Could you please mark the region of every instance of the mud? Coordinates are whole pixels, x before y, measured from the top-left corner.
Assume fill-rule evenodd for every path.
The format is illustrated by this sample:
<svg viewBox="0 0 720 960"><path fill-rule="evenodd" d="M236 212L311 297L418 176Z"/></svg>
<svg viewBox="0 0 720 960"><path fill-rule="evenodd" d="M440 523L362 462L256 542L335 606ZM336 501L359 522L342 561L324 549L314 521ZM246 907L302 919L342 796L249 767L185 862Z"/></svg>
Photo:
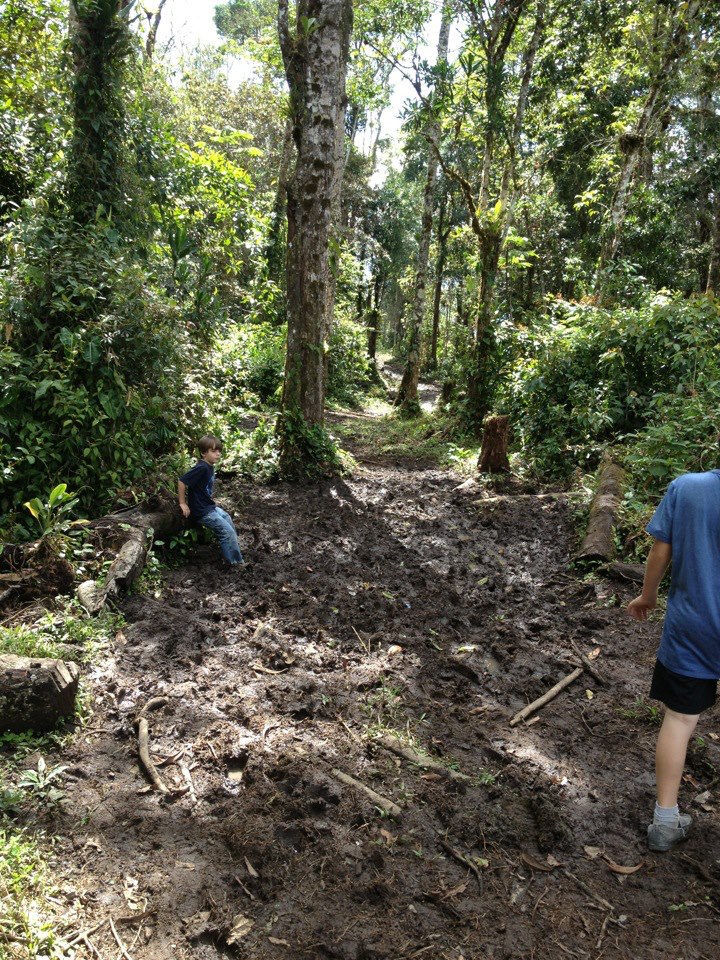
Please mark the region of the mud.
<svg viewBox="0 0 720 960"><path fill-rule="evenodd" d="M714 715L704 723L705 747L694 746L681 801L697 813L695 831L683 848L666 855L649 854L643 841L653 797L654 712L644 704L660 624L634 625L622 612L633 585L581 579L567 567L576 542L578 500L567 494L487 490L427 465L379 459L358 448L359 466L352 478L312 485L261 487L225 478L224 506L234 509L250 569L237 573L221 569L214 546L200 546L185 566L172 572L161 596L131 596L122 605L128 623L105 662L91 674L95 715L67 758L66 803L44 826L55 835L59 894L102 958L119 955L108 916L132 959L313 958L320 960L483 960L585 957L707 960L719 956L718 897L720 834L715 815L692 802L715 781ZM153 751L168 787L194 789L164 798L149 789L138 765L134 716L152 696L168 697L168 706L149 715ZM510 728L511 716L577 666L573 644L586 653L600 648L595 662L607 685L584 675L526 723ZM465 782L411 764L373 742L389 731L469 777ZM366 795L336 779L338 769L403 807L399 820L383 815ZM641 868L629 876L613 872L607 862ZM80 940L77 957L92 955Z"/></svg>

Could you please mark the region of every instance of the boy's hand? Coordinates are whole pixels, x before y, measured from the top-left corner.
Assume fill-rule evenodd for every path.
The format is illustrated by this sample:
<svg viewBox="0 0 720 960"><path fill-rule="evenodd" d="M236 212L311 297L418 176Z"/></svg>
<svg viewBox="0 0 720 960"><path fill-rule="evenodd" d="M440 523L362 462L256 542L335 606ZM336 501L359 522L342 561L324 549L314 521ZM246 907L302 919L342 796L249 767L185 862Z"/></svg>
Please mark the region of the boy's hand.
<svg viewBox="0 0 720 960"><path fill-rule="evenodd" d="M179 504L181 511L186 519L190 516L190 510L189 506L185 503Z"/></svg>
<svg viewBox="0 0 720 960"><path fill-rule="evenodd" d="M629 602L627 609L628 612L632 618L638 621L647 621L650 612L657 606L657 597L648 599L641 595Z"/></svg>

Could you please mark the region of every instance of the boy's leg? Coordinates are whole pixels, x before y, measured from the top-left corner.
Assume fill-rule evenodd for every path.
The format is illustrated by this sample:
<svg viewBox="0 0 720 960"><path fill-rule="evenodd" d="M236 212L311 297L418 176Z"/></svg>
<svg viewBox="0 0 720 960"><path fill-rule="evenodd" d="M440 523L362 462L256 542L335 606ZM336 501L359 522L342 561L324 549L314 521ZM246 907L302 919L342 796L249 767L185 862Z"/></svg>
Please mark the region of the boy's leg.
<svg viewBox="0 0 720 960"><path fill-rule="evenodd" d="M677 806L679 788L685 763L688 744L700 715L684 714L666 708L664 719L657 741L656 758L657 803L660 808L672 808Z"/></svg>
<svg viewBox="0 0 720 960"><path fill-rule="evenodd" d="M230 517L227 512L217 507L201 518L200 522L211 529L216 534L221 551L226 561L232 565L244 562L239 546L234 526Z"/></svg>

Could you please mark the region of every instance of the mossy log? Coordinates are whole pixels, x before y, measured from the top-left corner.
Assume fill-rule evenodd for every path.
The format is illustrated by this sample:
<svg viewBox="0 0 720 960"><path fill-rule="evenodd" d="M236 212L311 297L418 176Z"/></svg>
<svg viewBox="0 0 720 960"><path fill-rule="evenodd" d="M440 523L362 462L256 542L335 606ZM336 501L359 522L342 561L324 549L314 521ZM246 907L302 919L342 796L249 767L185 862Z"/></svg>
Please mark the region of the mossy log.
<svg viewBox="0 0 720 960"><path fill-rule="evenodd" d="M622 499L625 482L625 473L619 465L606 457L599 468L597 489L590 508L589 520L585 537L576 556L577 560L605 562L611 560L615 552L614 531Z"/></svg>

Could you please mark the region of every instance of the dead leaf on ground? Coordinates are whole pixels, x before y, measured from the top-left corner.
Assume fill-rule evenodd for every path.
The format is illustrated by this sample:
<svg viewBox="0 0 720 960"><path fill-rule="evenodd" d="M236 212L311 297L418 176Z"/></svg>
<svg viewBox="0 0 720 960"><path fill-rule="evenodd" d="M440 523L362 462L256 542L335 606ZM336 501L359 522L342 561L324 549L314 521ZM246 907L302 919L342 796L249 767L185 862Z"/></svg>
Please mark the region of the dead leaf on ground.
<svg viewBox="0 0 720 960"><path fill-rule="evenodd" d="M462 884L456 887L451 890L446 892L442 899L444 901L460 894L464 892L467 888L469 881L467 881Z"/></svg>
<svg viewBox="0 0 720 960"><path fill-rule="evenodd" d="M226 941L228 945L231 945L249 934L255 922L242 915L237 915L233 920L233 925Z"/></svg>
<svg viewBox="0 0 720 960"><path fill-rule="evenodd" d="M626 866L618 864L605 855L603 855L603 859L606 863L611 871L617 874L624 875L630 875L635 873L640 870L644 864L644 860L634 866Z"/></svg>
<svg viewBox="0 0 720 960"><path fill-rule="evenodd" d="M603 849L595 846L584 846L584 850L588 858L592 860L603 854Z"/></svg>
<svg viewBox="0 0 720 960"><path fill-rule="evenodd" d="M543 872L551 872L555 867L549 863L540 861L529 854L522 852L521 857L522 862L533 870Z"/></svg>
<svg viewBox="0 0 720 960"><path fill-rule="evenodd" d="M247 857L244 858L247 870L250 876L257 879L259 875Z"/></svg>
<svg viewBox="0 0 720 960"><path fill-rule="evenodd" d="M394 656L402 653L403 649L400 645L394 644L389 647L387 653L388 656Z"/></svg>
<svg viewBox="0 0 720 960"><path fill-rule="evenodd" d="M287 947L289 948L290 944L285 940L269 936L268 939L271 944L276 945Z"/></svg>

